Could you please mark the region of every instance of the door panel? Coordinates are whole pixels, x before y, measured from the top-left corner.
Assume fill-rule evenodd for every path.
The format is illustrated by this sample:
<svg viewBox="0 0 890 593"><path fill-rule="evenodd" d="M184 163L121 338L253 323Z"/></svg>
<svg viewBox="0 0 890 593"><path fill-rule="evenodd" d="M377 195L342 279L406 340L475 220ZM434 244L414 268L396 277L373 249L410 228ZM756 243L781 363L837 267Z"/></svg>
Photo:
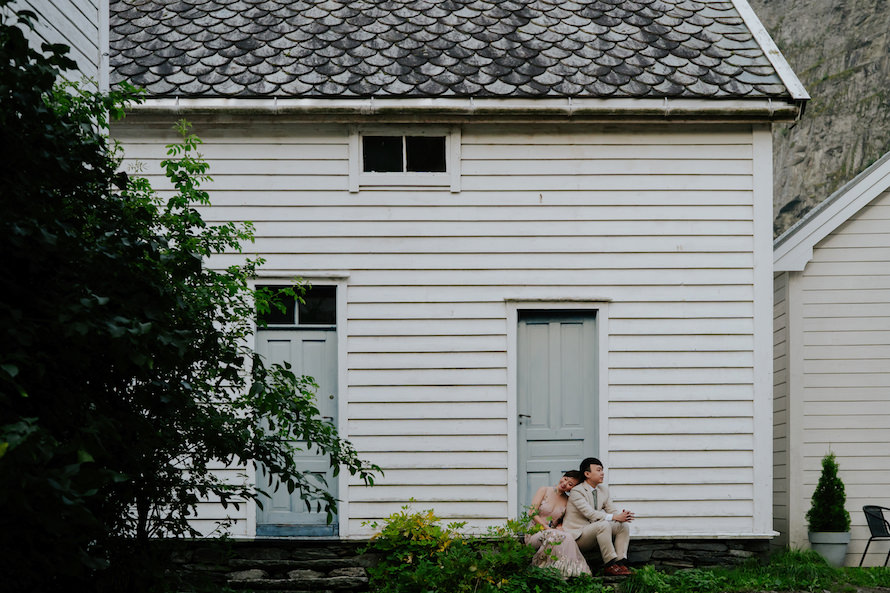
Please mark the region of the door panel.
<svg viewBox="0 0 890 593"><path fill-rule="evenodd" d="M518 440L519 480L518 489L520 510L527 507L539 486L555 484L564 471L577 468L582 458L598 454L596 325L594 312L536 312L520 312L518 335Z"/></svg>
<svg viewBox="0 0 890 593"><path fill-rule="evenodd" d="M336 424L337 410L337 356L336 333L335 329L265 329L257 332L257 352L266 359L267 364L289 362L295 374L312 376L318 385L317 402L320 414ZM288 493L286 487L281 487L268 498L263 499L263 509L258 508L257 523L257 536L280 536L297 535L307 536L337 535L337 522L327 524L325 512L310 512L297 494ZM315 475L323 476L326 481L326 488L332 495L337 496L337 480L333 476L327 456L322 456L314 449L298 453L297 459L302 469ZM268 478L258 469L257 476L258 484L268 489Z"/></svg>

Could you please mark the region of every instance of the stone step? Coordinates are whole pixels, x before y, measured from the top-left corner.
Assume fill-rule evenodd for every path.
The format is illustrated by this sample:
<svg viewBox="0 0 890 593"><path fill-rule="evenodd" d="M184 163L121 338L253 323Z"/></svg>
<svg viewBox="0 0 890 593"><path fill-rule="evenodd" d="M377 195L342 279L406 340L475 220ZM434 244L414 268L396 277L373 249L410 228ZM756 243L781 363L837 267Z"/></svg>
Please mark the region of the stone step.
<svg viewBox="0 0 890 593"><path fill-rule="evenodd" d="M242 558L232 558L227 564L233 568L256 568L272 572L276 572L301 569L325 572L339 568L366 567L370 564L370 560L362 557L354 558L295 559L267 560L258 560Z"/></svg>

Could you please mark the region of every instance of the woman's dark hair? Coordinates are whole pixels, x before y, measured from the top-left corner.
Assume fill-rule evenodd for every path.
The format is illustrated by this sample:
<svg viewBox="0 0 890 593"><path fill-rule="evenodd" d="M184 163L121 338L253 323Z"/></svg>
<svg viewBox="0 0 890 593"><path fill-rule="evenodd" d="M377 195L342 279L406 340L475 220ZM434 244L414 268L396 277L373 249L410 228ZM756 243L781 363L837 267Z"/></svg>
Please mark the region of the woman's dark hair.
<svg viewBox="0 0 890 593"><path fill-rule="evenodd" d="M585 481L585 477L583 473L579 471L575 470L569 470L564 473L564 477L568 477L574 479L579 483L583 482Z"/></svg>

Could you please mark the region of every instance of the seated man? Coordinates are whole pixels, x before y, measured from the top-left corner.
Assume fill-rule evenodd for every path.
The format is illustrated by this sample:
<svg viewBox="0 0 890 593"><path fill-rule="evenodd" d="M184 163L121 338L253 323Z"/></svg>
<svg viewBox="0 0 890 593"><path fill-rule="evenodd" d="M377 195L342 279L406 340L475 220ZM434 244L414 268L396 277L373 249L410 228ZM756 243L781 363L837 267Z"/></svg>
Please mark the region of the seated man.
<svg viewBox="0 0 890 593"><path fill-rule="evenodd" d="M563 528L574 537L580 550L585 552L598 546L604 562L604 574L612 576L625 576L631 574L625 565L629 540L629 530L626 523L633 520L635 514L626 510L618 511L610 501L608 488L602 484L604 477L604 469L602 464L597 458L586 458L579 465L586 479L571 491L563 520Z"/></svg>

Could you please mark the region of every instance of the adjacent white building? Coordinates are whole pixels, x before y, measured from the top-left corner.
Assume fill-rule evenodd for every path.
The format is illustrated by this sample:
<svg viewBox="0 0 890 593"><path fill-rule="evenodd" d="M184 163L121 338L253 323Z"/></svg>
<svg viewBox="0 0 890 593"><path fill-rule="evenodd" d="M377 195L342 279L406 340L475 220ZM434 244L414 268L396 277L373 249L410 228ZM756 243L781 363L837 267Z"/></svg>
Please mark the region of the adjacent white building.
<svg viewBox="0 0 890 593"><path fill-rule="evenodd" d="M890 152L821 203L775 241L775 400L774 423L776 446L774 491L776 527L781 533L778 542L800 548L807 545L806 513L820 472L820 457L832 450L837 456L853 526L847 564L859 564L869 533L861 506L871 504L887 506L890 489ZM877 542L870 547L865 565L882 564L888 549Z"/></svg>
<svg viewBox="0 0 890 593"><path fill-rule="evenodd" d="M637 512L636 537L758 539L773 538L771 125L799 117L807 95L745 2L557 3L308 2L239 11L220 6L199 16L143 3L111 3L112 81L127 79L147 87L150 98L112 131L157 187L163 187L159 165L177 117L192 120L213 174L208 221L254 221L258 240L250 249L268 259L257 284L278 285L300 276L317 288L311 305L257 332L257 347L273 359L286 359L319 380L324 413L386 475L369 489L343 475L336 484L343 506L331 529L279 497L268 514L244 504L238 512L207 502L198 521L209 530L217 519L232 516L234 536L314 535L367 536L367 521L379 520L409 503L480 529L517 515L532 493L589 454L603 458L616 499ZM239 254L220 254L214 266L238 261ZM148 33L134 40L127 31L137 22ZM231 476L252 475L250 468L234 467Z"/></svg>

